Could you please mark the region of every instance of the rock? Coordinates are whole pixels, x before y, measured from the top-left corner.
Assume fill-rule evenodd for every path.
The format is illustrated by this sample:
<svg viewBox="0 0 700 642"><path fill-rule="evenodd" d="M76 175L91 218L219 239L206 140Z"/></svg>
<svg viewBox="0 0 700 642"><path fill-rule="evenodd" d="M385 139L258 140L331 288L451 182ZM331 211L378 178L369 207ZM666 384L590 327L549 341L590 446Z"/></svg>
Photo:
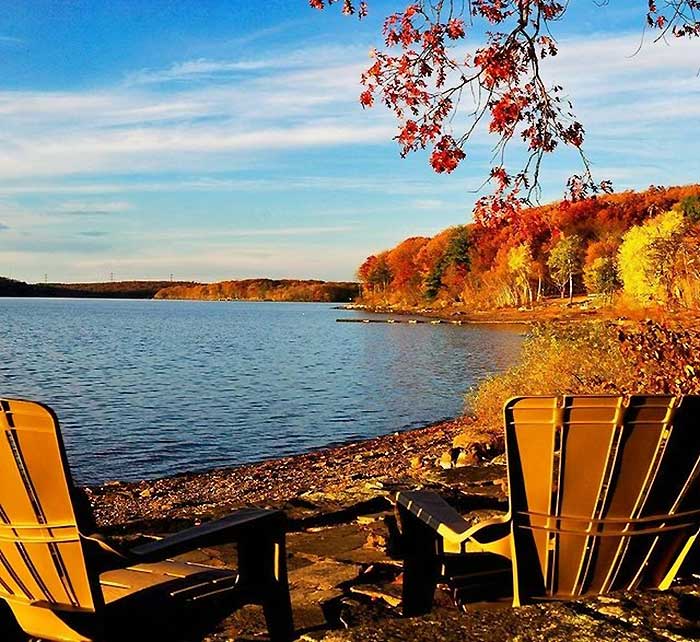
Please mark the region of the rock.
<svg viewBox="0 0 700 642"><path fill-rule="evenodd" d="M445 470L449 469L453 467L453 460L452 451L445 451L440 457L438 461L438 465Z"/></svg>
<svg viewBox="0 0 700 642"><path fill-rule="evenodd" d="M374 532L370 532L365 543L365 547L370 548L376 549L382 551L386 550L387 543L387 539L386 535L380 533Z"/></svg>
<svg viewBox="0 0 700 642"><path fill-rule="evenodd" d="M467 451L461 449L454 463L454 467L461 467L470 466L478 464L479 459L475 451L471 450Z"/></svg>
<svg viewBox="0 0 700 642"><path fill-rule="evenodd" d="M390 606L394 608L398 607L401 603L402 599L401 592L401 586L396 584L387 584L382 586L371 584L361 584L352 586L349 590L353 593L363 595L375 599L383 600Z"/></svg>
<svg viewBox="0 0 700 642"><path fill-rule="evenodd" d="M381 517L381 515L361 515L356 518L356 522L361 525L367 525L372 524L378 521Z"/></svg>
<svg viewBox="0 0 700 642"><path fill-rule="evenodd" d="M306 588L319 590L323 591L336 588L339 585L350 580L354 579L358 576L360 569L359 565L341 563L330 560L325 560L289 572L289 583L292 588Z"/></svg>

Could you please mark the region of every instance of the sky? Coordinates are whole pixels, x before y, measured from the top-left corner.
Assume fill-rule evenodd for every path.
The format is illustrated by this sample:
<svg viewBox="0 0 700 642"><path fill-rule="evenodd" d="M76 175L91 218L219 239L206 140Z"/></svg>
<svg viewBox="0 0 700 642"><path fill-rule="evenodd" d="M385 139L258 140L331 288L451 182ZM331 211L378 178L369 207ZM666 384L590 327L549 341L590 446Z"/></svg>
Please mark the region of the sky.
<svg viewBox="0 0 700 642"><path fill-rule="evenodd" d="M448 226L467 222L491 157L494 141L480 132L460 169L448 176L433 173L423 153L402 160L395 143L396 123L383 106L364 111L358 102L360 72L370 64L370 48L380 46L381 18L405 4L388 0L370 0L368 19L345 18L337 8L318 13L305 0L229 1L187 0L171 1L5 0L0 7L0 274L28 281L91 281L168 278L207 281L248 277L350 279L364 258L409 236L431 235ZM553 26L561 54L546 62L545 75L565 89L587 131L586 150L598 179L612 179L617 190L699 182L700 42L657 42L644 29L644 9L637 1L573 2L565 20ZM564 151L548 158L543 174L544 202L562 196L565 178L579 168L573 154ZM466 47L483 42L483 30L471 26Z"/></svg>

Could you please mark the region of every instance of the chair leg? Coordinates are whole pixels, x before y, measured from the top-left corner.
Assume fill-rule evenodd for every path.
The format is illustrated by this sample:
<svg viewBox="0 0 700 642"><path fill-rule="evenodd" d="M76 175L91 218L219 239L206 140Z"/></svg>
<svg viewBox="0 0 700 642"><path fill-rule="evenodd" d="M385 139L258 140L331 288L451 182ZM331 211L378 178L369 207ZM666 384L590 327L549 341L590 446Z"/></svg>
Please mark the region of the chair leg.
<svg viewBox="0 0 700 642"><path fill-rule="evenodd" d="M259 601L262 605L271 642L288 642L294 638L294 626L288 582L284 533L283 532L274 537L261 535L254 539L241 540L238 545L239 569L239 581L242 587L248 586L255 587Z"/></svg>
<svg viewBox="0 0 700 642"><path fill-rule="evenodd" d="M404 555L402 600L404 616L411 616L429 612L432 607L435 592L440 573L439 540L436 533L409 512L399 505L399 516L403 531L402 544Z"/></svg>
<svg viewBox="0 0 700 642"><path fill-rule="evenodd" d="M288 642L294 639L294 630L293 617L289 592L286 587L279 587L271 590L263 602L263 609L271 642Z"/></svg>

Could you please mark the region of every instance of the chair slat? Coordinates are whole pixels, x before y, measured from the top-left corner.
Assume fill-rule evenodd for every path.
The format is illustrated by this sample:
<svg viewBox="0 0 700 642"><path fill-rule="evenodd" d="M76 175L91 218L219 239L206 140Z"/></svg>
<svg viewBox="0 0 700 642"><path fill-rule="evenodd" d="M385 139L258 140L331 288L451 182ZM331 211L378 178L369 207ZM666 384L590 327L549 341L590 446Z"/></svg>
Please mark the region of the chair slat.
<svg viewBox="0 0 700 642"><path fill-rule="evenodd" d="M91 579L88 574L71 499L71 482L65 466L65 457L56 419L50 411L38 403L0 399L0 596L12 601L27 603L48 603L54 608L95 610Z"/></svg>
<svg viewBox="0 0 700 642"><path fill-rule="evenodd" d="M677 398L667 395L636 395L626 399L618 395L525 397L512 400L506 405L506 435L516 571L521 597L540 595L561 598L625 588L660 586L687 552L690 540L700 532L700 396ZM529 581L533 574L543 583ZM557 483L556 464L560 469Z"/></svg>

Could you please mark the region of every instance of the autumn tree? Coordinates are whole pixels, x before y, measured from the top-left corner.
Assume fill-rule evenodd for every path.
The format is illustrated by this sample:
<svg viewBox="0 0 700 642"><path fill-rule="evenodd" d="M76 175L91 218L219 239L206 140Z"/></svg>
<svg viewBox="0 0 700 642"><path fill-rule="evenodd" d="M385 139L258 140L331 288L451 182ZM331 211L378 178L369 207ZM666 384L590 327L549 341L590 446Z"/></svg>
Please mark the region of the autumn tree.
<svg viewBox="0 0 700 642"><path fill-rule="evenodd" d="M573 235L569 236L562 236L552 249L547 263L552 277L559 287L562 299L563 297L565 288L568 282L569 290L569 302L571 303L573 299L573 277L581 272L581 261L582 245L580 237Z"/></svg>
<svg viewBox="0 0 700 642"><path fill-rule="evenodd" d="M398 122L397 139L402 155L429 147L431 164L436 172L452 172L467 156L468 143L482 125L497 138L496 151L488 176L493 185L492 193L479 199L475 207L475 220L489 223L516 215L538 195L540 171L544 157L563 145L575 149L581 157L581 172L568 178L566 197L574 202L592 193L611 190L609 181L596 182L583 151L584 127L577 119L561 84L545 82L542 67L559 52L553 25L564 18L569 4L555 0L473 0L468 3L455 0L414 0L401 10L387 17L383 27L384 47L373 52L372 64L361 77L364 87L359 99L363 107L371 107L378 98L395 114ZM692 38L700 36L700 0L668 0L659 6L655 0L647 0L646 21L649 28L657 31L658 37ZM527 152L525 163L513 170L506 167L506 148L513 139L521 139ZM368 9L366 1L338 0L344 14L366 16ZM470 30L477 31L478 22L486 26L485 42L471 44L473 53L463 54ZM311 7L321 9L337 0L310 0ZM460 100L469 99L470 104L460 109ZM454 122L461 123L454 133Z"/></svg>
<svg viewBox="0 0 700 642"><path fill-rule="evenodd" d="M658 215L641 225L633 227L625 234L619 252L619 269L625 292L641 303L662 303L670 299L673 277L673 269L676 262L676 253L679 248L684 225L683 215L677 211L670 211Z"/></svg>
<svg viewBox="0 0 700 642"><path fill-rule="evenodd" d="M391 283L393 291L402 293L403 300L398 303L414 304L419 300L422 283L422 278L416 260L421 249L430 240L425 237L411 237L401 243L387 253L387 264L391 274Z"/></svg>
<svg viewBox="0 0 700 642"><path fill-rule="evenodd" d="M358 270L358 276L363 284L367 286L371 293L380 292L386 302L386 294L393 277L387 258L388 252L383 252L378 255L368 257Z"/></svg>
<svg viewBox="0 0 700 642"><path fill-rule="evenodd" d="M613 294L622 287L618 274L617 264L614 258L607 256L599 256L584 268L583 276L586 289L589 293L602 295L609 302Z"/></svg>
<svg viewBox="0 0 700 642"><path fill-rule="evenodd" d="M432 243L425 247L429 252L432 251L432 263L425 272L424 289L426 298L432 299L437 296L443 284L443 280L447 271L453 293L457 289L456 284L468 270L471 262L470 255L471 243L469 230L468 226L455 226L447 230L445 236L439 235L440 246L436 247ZM441 247L442 251L436 252Z"/></svg>
<svg viewBox="0 0 700 642"><path fill-rule="evenodd" d="M653 187L645 192L608 195L583 203L571 204L564 216L558 203L523 211L519 219L490 228L473 224L445 229L429 239L418 237L406 240L380 255L386 258L390 274L377 263L377 256L369 257L357 272L364 285L365 301L370 304L388 301L400 305L414 305L426 298L445 304L465 304L474 310L528 303L535 298L534 289L553 290L540 284L541 279L556 284L564 297L568 284L572 295L581 272L586 290L608 299L619 288L618 271L623 272L626 293L641 300L649 296L632 292L630 283L656 283L668 300L687 306L700 305L700 222L694 224L692 209L683 209L681 204L693 202L691 197L700 197L700 185L668 188ZM671 212L678 223L677 234L634 245L629 239L640 233L632 229L658 224L658 215L649 215L662 207ZM575 268L572 273L563 259L562 239L578 238L579 251L573 253ZM628 240L624 256L619 251L623 237ZM613 233L607 233L602 220L611 226ZM561 261L563 268L555 269ZM648 237L648 230L640 236Z"/></svg>
<svg viewBox="0 0 700 642"><path fill-rule="evenodd" d="M519 244L509 250L507 260L508 268L512 276L515 295L517 305L527 302L531 306L533 302L533 294L531 281L534 271L534 264L530 249L526 244Z"/></svg>

